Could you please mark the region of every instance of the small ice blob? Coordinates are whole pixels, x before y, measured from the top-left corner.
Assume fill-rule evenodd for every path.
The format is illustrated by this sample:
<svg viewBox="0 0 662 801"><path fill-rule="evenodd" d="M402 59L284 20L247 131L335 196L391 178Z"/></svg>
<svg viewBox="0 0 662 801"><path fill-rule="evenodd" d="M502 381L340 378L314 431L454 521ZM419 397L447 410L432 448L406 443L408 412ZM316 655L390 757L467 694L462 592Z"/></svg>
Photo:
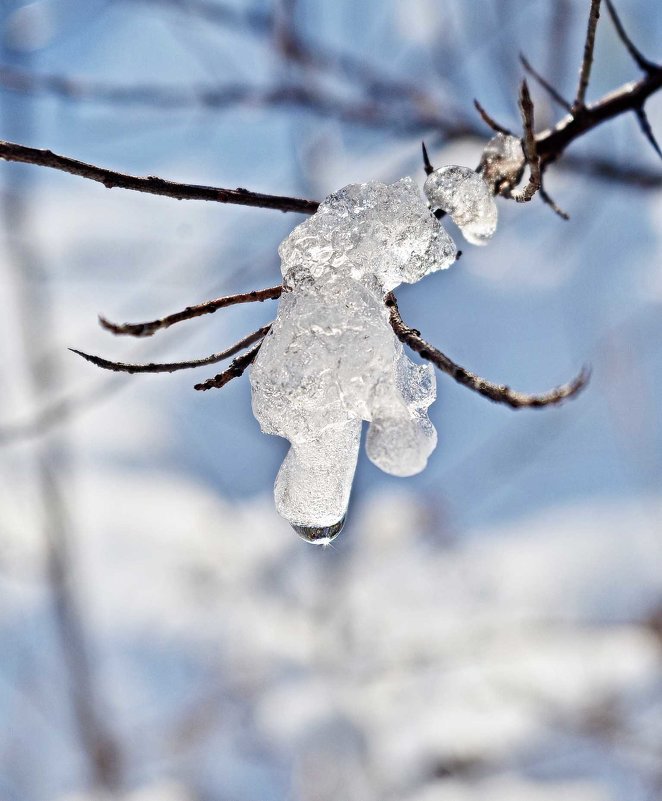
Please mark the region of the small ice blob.
<svg viewBox="0 0 662 801"><path fill-rule="evenodd" d="M449 214L467 241L475 245L484 245L495 233L497 222L497 207L489 187L485 180L471 168L451 165L437 169L429 175L424 185L424 190L433 211L439 209Z"/></svg>
<svg viewBox="0 0 662 801"><path fill-rule="evenodd" d="M329 196L309 219L295 228L279 247L284 288L276 319L260 349L251 371L253 411L264 432L286 438L291 445L276 479L274 490L277 511L290 522L297 533L310 543L328 545L344 525L359 450L362 421L368 421L367 455L378 467L394 475L409 476L422 470L436 444L436 433L426 411L437 395L433 367L411 363L391 328L384 295L402 282L412 283L437 270L449 267L456 259L456 246L430 210L413 180L408 177L389 185L376 182L350 185Z"/></svg>
<svg viewBox="0 0 662 801"><path fill-rule="evenodd" d="M488 143L484 149L481 160L480 171L484 179L490 187L493 194L501 193L505 187L509 191L516 187L521 180L526 161L520 138L507 134L497 133Z"/></svg>

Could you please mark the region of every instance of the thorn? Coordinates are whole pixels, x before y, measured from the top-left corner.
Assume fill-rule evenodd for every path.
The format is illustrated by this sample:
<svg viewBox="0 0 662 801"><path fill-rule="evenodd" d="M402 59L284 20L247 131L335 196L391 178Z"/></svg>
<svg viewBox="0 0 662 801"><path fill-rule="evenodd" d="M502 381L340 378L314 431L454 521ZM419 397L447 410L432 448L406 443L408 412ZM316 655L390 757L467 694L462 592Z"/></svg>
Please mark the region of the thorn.
<svg viewBox="0 0 662 801"><path fill-rule="evenodd" d="M489 127L496 132L506 135L512 135L512 132L498 123L490 116L477 99L474 99L474 105L479 114L488 127Z"/></svg>
<svg viewBox="0 0 662 801"><path fill-rule="evenodd" d="M642 132L649 142L659 157L662 158L662 151L656 139L646 113L643 106L642 106L634 110L636 115Z"/></svg>
<svg viewBox="0 0 662 801"><path fill-rule="evenodd" d="M542 87L556 103L569 113L572 113L572 108L570 103L544 78L534 69L524 55L520 52L519 59L524 68Z"/></svg>
<svg viewBox="0 0 662 801"><path fill-rule="evenodd" d="M611 0L605 0L607 7L609 13L617 33L621 41L634 61L643 72L650 74L658 70L658 66L643 56L640 50L634 44L626 32Z"/></svg>
<svg viewBox="0 0 662 801"><path fill-rule="evenodd" d="M546 191L542 185L539 190L541 198L545 204L549 206L560 218L566 221L570 220L570 215L561 208L556 203Z"/></svg>
<svg viewBox="0 0 662 801"><path fill-rule="evenodd" d="M424 166L424 170L426 175L430 175L434 170L432 163L430 161L427 149L424 141L421 142L422 147L422 151Z"/></svg>

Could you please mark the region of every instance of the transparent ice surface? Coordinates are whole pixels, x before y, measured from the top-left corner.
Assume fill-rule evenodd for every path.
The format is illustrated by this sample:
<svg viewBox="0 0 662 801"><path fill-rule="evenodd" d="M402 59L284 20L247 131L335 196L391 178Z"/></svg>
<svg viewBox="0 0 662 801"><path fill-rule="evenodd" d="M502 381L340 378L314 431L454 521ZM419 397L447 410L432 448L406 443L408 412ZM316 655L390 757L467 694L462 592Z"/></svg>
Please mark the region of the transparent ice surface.
<svg viewBox="0 0 662 801"><path fill-rule="evenodd" d="M429 209L412 179L406 178L389 185L376 182L351 185L329 196L314 215L292 231L279 248L285 291L281 297L277 318L261 347L251 373L253 410L264 432L285 437L292 444L275 481L276 508L309 542L328 543L339 531L346 513L358 453L362 420L370 421L366 453L377 466L393 475L406 476L422 471L436 443L436 433L426 414L437 393L432 365L416 365L407 358L389 323L384 295L402 282L412 283L455 262L456 249L452 240Z"/></svg>
<svg viewBox="0 0 662 801"><path fill-rule="evenodd" d="M429 175L424 186L424 191L433 210L440 209L449 214L468 242L477 245L483 245L495 233L497 222L497 207L490 188L482 176L470 168L459 166L446 166L436 170Z"/></svg>

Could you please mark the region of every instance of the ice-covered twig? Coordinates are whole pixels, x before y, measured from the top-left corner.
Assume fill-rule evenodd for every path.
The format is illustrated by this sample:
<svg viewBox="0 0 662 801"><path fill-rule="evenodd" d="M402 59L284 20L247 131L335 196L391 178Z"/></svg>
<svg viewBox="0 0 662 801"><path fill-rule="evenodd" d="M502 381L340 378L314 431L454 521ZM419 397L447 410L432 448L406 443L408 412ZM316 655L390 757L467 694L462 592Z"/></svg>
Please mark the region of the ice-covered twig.
<svg viewBox="0 0 662 801"><path fill-rule="evenodd" d="M89 354L73 348L68 349L95 365L108 370L133 374L138 373L171 373L176 371L214 364L231 357L263 338L269 330L270 324L253 332L225 350L200 359L168 363L150 363L136 364L110 361L101 357Z"/></svg>
<svg viewBox="0 0 662 801"><path fill-rule="evenodd" d="M576 95L572 110L573 114L577 114L583 110L585 106L585 97L589 82L591 69L593 61L593 57L597 25L600 13L601 0L591 0L591 7L590 9L582 63L580 70L578 86Z"/></svg>
<svg viewBox="0 0 662 801"><path fill-rule="evenodd" d="M240 377L251 363L255 360L262 343L260 342L257 346L241 356L237 357L226 370L215 376L201 383L194 385L194 389L201 391L205 391L214 388L221 388L234 378Z"/></svg>
<svg viewBox="0 0 662 801"><path fill-rule="evenodd" d="M233 305L252 302L262 302L266 300L279 298L283 290L282 285L278 285L259 290L222 297L192 306L187 307L183 310L155 320L146 322L117 324L100 317L99 322L104 328L117 335L128 335L138 337L151 336L157 331L167 328L179 322L215 312L219 309Z"/></svg>
<svg viewBox="0 0 662 801"><path fill-rule="evenodd" d="M406 324L400 315L395 296L391 291L386 298L386 302L390 309L390 317L391 325L399 340L459 383L477 393L495 402L507 405L514 409L523 408L540 408L559 403L578 394L587 385L591 371L586 367L570 382L539 395L532 395L518 392L505 385L497 385L470 372L454 362L446 355L422 339L420 333Z"/></svg>

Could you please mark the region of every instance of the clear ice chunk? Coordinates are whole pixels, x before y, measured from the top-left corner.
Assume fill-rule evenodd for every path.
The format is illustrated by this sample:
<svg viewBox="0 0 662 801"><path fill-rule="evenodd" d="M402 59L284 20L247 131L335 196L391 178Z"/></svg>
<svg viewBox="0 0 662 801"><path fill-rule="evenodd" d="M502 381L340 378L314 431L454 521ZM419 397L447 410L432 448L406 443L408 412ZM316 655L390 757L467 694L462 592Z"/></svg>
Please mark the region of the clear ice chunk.
<svg viewBox="0 0 662 801"><path fill-rule="evenodd" d="M412 179L406 178L389 185L375 182L351 185L329 196L314 215L294 229L279 248L285 290L281 296L277 318L263 343L251 371L253 411L264 432L288 438L291 446L275 482L276 508L307 541L325 544L339 532L346 514L358 454L362 421L368 421L367 454L378 467L394 475L405 476L421 472L436 444L436 433L426 414L437 393L432 365L416 365L407 358L389 323L384 295L402 282L413 283L434 271L449 267L456 259L456 246L427 205Z"/></svg>
<svg viewBox="0 0 662 801"><path fill-rule="evenodd" d="M460 229L466 240L475 245L484 245L495 233L497 222L497 207L490 188L481 175L467 167L457 166L446 166L436 170L429 175L424 185L424 190L433 211L439 209L449 214L454 222Z"/></svg>

